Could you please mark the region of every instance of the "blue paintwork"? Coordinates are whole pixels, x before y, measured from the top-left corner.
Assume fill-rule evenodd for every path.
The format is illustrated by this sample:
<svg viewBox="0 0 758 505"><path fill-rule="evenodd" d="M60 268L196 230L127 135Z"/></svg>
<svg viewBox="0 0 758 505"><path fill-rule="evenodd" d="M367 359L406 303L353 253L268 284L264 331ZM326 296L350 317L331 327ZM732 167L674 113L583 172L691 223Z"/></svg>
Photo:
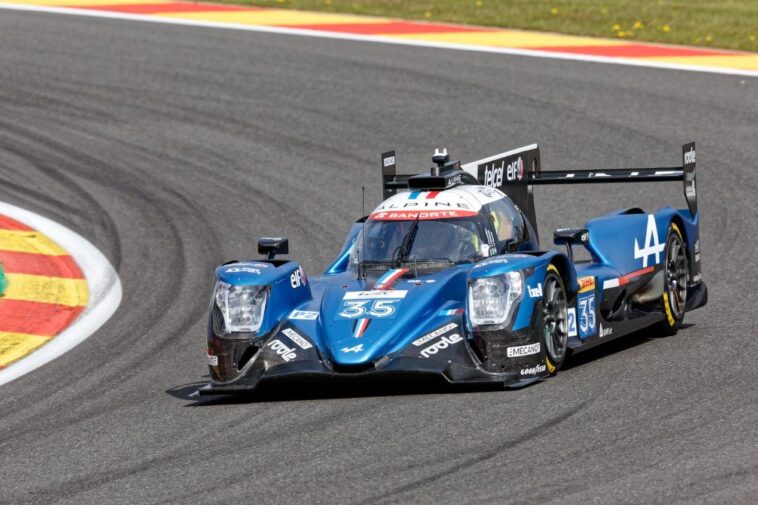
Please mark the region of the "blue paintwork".
<svg viewBox="0 0 758 505"><path fill-rule="evenodd" d="M361 301L358 305L367 311L376 309L380 315L345 316L351 307L345 300L346 293L371 291L376 279L358 279L356 271L348 268L349 255L362 226L360 222L354 224L338 257L321 276L309 278L307 284L296 288L291 285L291 275L301 267L293 261L277 267L261 262L244 262L219 267L216 271L217 278L234 285L271 285L271 295L260 334L271 331L287 321L313 341L323 357L338 365L362 365L387 356L392 357L404 351L416 339L448 322L456 322L463 330L466 326L465 317L455 309L465 309L468 283L473 279L499 275L512 271L523 272L524 291L510 326L511 331L528 329L533 322L534 311L539 307L540 296L531 297L529 288L536 288L543 283L550 263L560 266L566 279L569 298L575 303L589 296L574 297L578 290L578 277L594 276L596 280L595 309L600 305L604 282L664 261L663 252L635 257L635 238L640 249L651 248L647 235L649 219L648 214L623 211L616 211L588 222L589 240L585 245L593 257L592 263L570 265L566 254L556 251L527 254L514 253L492 257L475 264L466 264L411 279L401 278L389 289L405 293L402 298L386 298L383 293ZM653 214L658 245L665 244L669 224L674 218L682 222L690 249L697 232L697 216L693 220L688 211L679 211L666 207ZM294 310L318 313L313 320L289 317ZM364 317L371 320L360 338L355 335L356 324ZM584 332L580 336L584 341L594 333ZM391 314L381 318L382 311L386 312L391 309Z"/></svg>

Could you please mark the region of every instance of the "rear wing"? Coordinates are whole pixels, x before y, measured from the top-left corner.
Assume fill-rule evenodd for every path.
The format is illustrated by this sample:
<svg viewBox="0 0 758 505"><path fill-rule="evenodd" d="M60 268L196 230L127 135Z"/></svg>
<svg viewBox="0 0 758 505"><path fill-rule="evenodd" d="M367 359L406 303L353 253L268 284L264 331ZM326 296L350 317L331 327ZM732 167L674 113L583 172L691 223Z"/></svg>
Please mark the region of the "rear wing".
<svg viewBox="0 0 758 505"><path fill-rule="evenodd" d="M532 186L542 185L683 181L684 194L691 214L694 219L698 211L695 167L696 163L695 141L682 146L682 165L670 167L558 171L541 171L539 146L534 144L461 165L456 162L450 165L451 169L462 170L475 177L480 184L497 188L505 193L526 215L537 234L537 225ZM399 191L408 191L409 179L414 175L401 175L396 173L395 151L382 153L383 196L385 200Z"/></svg>
<svg viewBox="0 0 758 505"><path fill-rule="evenodd" d="M510 197L513 202L526 214L537 233L537 223L534 209L533 186L540 185L651 182L683 181L684 196L693 219L697 213L696 164L695 141L682 146L682 165L670 167L636 168L563 171L541 171L539 147L535 144L463 165L462 169L475 176L481 184L498 188Z"/></svg>

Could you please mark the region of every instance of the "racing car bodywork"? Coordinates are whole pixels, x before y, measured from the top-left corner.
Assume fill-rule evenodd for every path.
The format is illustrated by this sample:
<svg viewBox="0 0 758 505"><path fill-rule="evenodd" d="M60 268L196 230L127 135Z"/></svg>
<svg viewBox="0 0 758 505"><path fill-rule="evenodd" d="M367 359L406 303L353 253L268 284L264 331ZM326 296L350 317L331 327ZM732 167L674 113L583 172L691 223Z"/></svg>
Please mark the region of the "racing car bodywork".
<svg viewBox="0 0 758 505"><path fill-rule="evenodd" d="M262 381L419 376L440 376L453 383L494 382L519 386L556 374L567 355L656 324L660 333L676 333L686 311L705 305L708 293L701 276L694 143L683 146L683 166L662 168L541 172L538 146L533 145L463 165L449 162L446 152L436 152L430 173L412 176L396 174L394 151L382 155L384 202L371 213L354 224L337 259L319 276L307 277L299 263L274 257L287 252L287 239L260 239L258 249L267 259L231 262L217 268L208 324L208 359L211 382L199 391L204 395L254 390ZM565 252L540 249L532 190L534 185L616 182L654 182L683 180L687 209L665 207L651 214L635 208L616 211L589 221L583 228L556 229L553 239ZM592 260L574 261L574 249L585 248Z"/></svg>

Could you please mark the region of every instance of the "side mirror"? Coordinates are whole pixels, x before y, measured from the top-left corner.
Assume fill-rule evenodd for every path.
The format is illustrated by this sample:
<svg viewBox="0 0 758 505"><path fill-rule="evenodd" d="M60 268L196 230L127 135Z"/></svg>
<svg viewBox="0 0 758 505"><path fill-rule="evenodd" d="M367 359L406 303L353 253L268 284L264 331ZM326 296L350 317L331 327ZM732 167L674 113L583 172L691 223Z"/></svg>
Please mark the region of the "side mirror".
<svg viewBox="0 0 758 505"><path fill-rule="evenodd" d="M267 254L266 259L272 260L278 254L288 254L288 238L280 237L273 238L270 237L266 238L258 238L258 252L261 254Z"/></svg>

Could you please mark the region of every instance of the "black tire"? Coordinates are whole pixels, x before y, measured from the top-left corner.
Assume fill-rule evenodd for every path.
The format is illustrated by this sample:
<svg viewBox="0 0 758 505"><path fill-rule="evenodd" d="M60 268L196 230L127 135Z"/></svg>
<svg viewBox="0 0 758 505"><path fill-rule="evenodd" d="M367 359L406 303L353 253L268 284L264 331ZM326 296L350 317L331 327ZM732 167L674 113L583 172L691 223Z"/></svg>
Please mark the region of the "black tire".
<svg viewBox="0 0 758 505"><path fill-rule="evenodd" d="M563 281L555 265L549 265L544 283L542 304L543 336L542 340L545 350L545 361L548 374L555 375L562 365L568 353L567 343L568 339L567 314L568 302Z"/></svg>
<svg viewBox="0 0 758 505"><path fill-rule="evenodd" d="M664 252L664 290L662 298L663 320L659 326L666 335L675 335L683 322L686 308L687 284L689 276L689 266L685 244L682 234L677 225L672 222L669 228L666 245Z"/></svg>

